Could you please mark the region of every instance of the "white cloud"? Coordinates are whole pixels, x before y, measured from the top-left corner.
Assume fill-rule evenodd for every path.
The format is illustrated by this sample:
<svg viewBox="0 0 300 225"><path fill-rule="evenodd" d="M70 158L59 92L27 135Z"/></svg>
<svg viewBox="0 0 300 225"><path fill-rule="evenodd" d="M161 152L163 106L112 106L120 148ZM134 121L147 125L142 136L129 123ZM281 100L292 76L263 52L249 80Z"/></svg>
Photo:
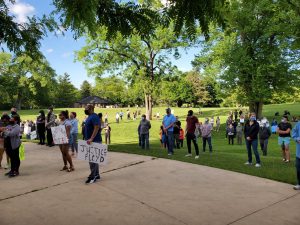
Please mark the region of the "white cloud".
<svg viewBox="0 0 300 225"><path fill-rule="evenodd" d="M54 51L52 48L50 48L45 51L50 54L51 53Z"/></svg>
<svg viewBox="0 0 300 225"><path fill-rule="evenodd" d="M35 11L35 8L31 5L27 3L19 2L21 1L17 0L15 2L15 4L8 4L9 10L12 14L16 16L16 22L20 23L24 23L27 22L27 17L33 15Z"/></svg>
<svg viewBox="0 0 300 225"><path fill-rule="evenodd" d="M69 57L74 53L69 52L65 52L61 55L63 58L67 58Z"/></svg>

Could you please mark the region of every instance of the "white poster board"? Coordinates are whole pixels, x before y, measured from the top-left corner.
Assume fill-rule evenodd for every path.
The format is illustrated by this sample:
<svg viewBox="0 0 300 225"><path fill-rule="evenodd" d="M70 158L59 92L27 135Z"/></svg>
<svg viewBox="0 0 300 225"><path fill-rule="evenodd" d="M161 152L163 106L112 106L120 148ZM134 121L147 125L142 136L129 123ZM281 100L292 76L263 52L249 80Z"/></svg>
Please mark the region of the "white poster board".
<svg viewBox="0 0 300 225"><path fill-rule="evenodd" d="M68 144L68 140L66 130L64 125L59 125L61 126L51 127L52 137L53 135L53 140L54 144Z"/></svg>
<svg viewBox="0 0 300 225"><path fill-rule="evenodd" d="M28 135L29 134L31 133L31 127L30 127L27 125L25 125L24 128L24 134Z"/></svg>
<svg viewBox="0 0 300 225"><path fill-rule="evenodd" d="M35 140L37 137L37 132L36 131L32 131L31 133L30 131L30 138L31 140Z"/></svg>
<svg viewBox="0 0 300 225"><path fill-rule="evenodd" d="M103 144L95 143L94 142L89 145L88 145L86 141L80 140L78 140L78 151L77 158L80 160L84 160L89 162L96 163L100 165L105 165L107 164L108 146Z"/></svg>

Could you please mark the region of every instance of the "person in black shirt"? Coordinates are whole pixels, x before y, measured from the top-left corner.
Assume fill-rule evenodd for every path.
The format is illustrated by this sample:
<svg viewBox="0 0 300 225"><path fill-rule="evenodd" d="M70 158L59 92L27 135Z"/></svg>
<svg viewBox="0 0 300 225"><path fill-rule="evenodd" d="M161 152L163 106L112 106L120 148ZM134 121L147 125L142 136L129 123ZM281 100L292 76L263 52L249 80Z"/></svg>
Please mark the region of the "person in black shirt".
<svg viewBox="0 0 300 225"><path fill-rule="evenodd" d="M40 145L44 145L45 143L45 133L46 129L45 124L46 119L45 114L43 110L42 109L39 113L39 117L38 115L36 123L37 125L37 131L39 138L40 141L39 142Z"/></svg>
<svg viewBox="0 0 300 225"><path fill-rule="evenodd" d="M247 165L252 165L252 149L253 151L256 159L256 163L255 167L261 167L261 163L259 154L258 149L258 141L259 125L257 121L256 120L256 115L255 113L251 113L249 121L246 122L244 131L246 144L248 155L248 161L244 164Z"/></svg>
<svg viewBox="0 0 300 225"><path fill-rule="evenodd" d="M174 125L174 131L173 129L174 139L175 143L174 144L175 148L180 149L180 137L179 139L180 133L181 123L178 119L178 117L176 117L176 121Z"/></svg>
<svg viewBox="0 0 300 225"><path fill-rule="evenodd" d="M292 125L288 122L288 118L287 116L283 116L281 122L281 124L280 122L277 129L277 133L279 134L278 140L278 144L281 146L283 158L283 162L289 163L290 161L290 153L289 149L290 139L290 133L292 129Z"/></svg>

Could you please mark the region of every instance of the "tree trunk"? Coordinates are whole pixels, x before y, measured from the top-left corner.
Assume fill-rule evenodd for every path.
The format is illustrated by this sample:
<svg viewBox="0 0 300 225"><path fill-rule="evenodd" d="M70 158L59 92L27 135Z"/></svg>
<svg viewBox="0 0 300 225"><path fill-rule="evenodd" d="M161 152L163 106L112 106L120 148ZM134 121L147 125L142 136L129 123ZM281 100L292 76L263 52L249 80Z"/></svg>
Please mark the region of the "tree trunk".
<svg viewBox="0 0 300 225"><path fill-rule="evenodd" d="M146 113L146 117L148 120L152 120L152 105L153 103L151 94L145 94L145 101Z"/></svg>
<svg viewBox="0 0 300 225"><path fill-rule="evenodd" d="M252 102L251 104L250 102L249 109L250 113L253 112L257 113L256 114L256 116L259 120L262 116L263 102Z"/></svg>

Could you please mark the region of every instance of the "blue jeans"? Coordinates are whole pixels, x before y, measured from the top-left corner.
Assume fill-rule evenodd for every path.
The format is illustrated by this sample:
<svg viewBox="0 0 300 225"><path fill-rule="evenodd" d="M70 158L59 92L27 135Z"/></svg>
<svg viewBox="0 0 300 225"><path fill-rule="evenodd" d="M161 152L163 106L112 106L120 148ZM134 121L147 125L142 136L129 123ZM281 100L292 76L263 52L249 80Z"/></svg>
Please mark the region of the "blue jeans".
<svg viewBox="0 0 300 225"><path fill-rule="evenodd" d="M203 145L203 152L207 151L206 150L206 141L208 143L210 152L212 152L212 148L211 137L202 137Z"/></svg>
<svg viewBox="0 0 300 225"><path fill-rule="evenodd" d="M169 155L170 154L174 154L174 149L173 151L174 145L174 136L173 131L168 131L167 134L167 138L166 136L167 140L167 145Z"/></svg>
<svg viewBox="0 0 300 225"><path fill-rule="evenodd" d="M141 134L141 148L144 149L145 149L146 146L146 149L149 149L149 133L147 134Z"/></svg>
<svg viewBox="0 0 300 225"><path fill-rule="evenodd" d="M246 139L245 142L246 140L246 144L248 155L248 162L251 163L252 163L252 149L253 151L256 159L256 163L260 164L260 158L258 150L258 139L249 141Z"/></svg>
<svg viewBox="0 0 300 225"><path fill-rule="evenodd" d="M99 166L99 164L95 163L89 162L90 169L91 173L90 172L89 178L92 179L96 178L97 176L100 177ZM99 143L101 144L102 142L102 138L100 135L101 140L100 142L96 142Z"/></svg>
<svg viewBox="0 0 300 225"><path fill-rule="evenodd" d="M300 185L300 158L296 157L296 169L297 177L298 185Z"/></svg>
<svg viewBox="0 0 300 225"><path fill-rule="evenodd" d="M74 154L75 150L77 154L78 152L78 145L77 141L78 137L78 133L74 133L70 135L70 141L71 149Z"/></svg>

